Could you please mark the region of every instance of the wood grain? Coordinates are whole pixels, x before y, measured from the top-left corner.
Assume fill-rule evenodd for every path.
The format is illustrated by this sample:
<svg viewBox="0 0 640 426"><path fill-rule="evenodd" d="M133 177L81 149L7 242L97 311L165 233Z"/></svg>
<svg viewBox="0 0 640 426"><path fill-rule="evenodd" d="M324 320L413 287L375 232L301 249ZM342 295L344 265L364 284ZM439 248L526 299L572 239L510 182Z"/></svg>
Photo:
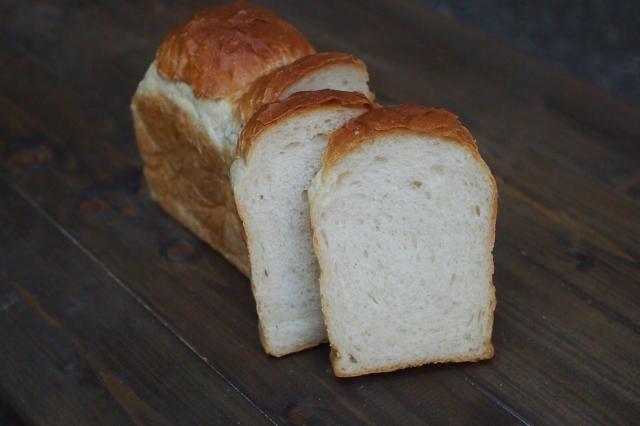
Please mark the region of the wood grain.
<svg viewBox="0 0 640 426"><path fill-rule="evenodd" d="M202 361L116 283L112 277L40 213L6 184L0 180L0 239L3 243L0 255L0 350L0 388L23 419L32 424L93 425L226 423L269 424L270 420Z"/></svg>
<svg viewBox="0 0 640 426"><path fill-rule="evenodd" d="M72 257L89 266L86 251L133 295L110 296L121 301L102 308L101 316L149 317L138 307L141 300L164 325L152 335L176 335L201 355L238 398L244 398L277 423L456 423L471 424L536 423L629 423L640 416L640 226L640 109L621 103L593 87L514 52L474 30L437 15L412 0L338 2L259 1L299 26L320 49L349 51L363 58L370 67L373 89L383 103L415 102L446 107L458 113L477 139L482 153L497 177L501 197L495 253L498 303L494 335L497 357L491 362L469 365L435 366L350 380L336 380L328 370L326 347L277 360L264 356L257 339L255 309L246 280L237 271L159 210L150 200L142 179L127 105L163 34L203 4L187 0L172 4L151 0L145 2L9 1L1 5L0 150L2 176L33 202L31 216L49 215L82 248ZM47 387L50 356L46 345L33 354L43 361L41 385ZM34 348L33 340L58 335L46 328L22 338L24 347ZM20 394L18 379L2 389L13 405ZM157 397L162 417L172 420L175 414L166 399ZM56 297L41 289L39 304L56 307ZM123 362L117 366L141 375L137 364ZM18 238L0 239L1 251ZM22 270L23 277L36 277L39 270ZM182 388L176 394L185 399L191 392ZM223 404L213 392L211 403ZM7 217L3 197L0 213ZM66 275L58 270L54 283ZM70 245L58 237L61 247Z"/></svg>

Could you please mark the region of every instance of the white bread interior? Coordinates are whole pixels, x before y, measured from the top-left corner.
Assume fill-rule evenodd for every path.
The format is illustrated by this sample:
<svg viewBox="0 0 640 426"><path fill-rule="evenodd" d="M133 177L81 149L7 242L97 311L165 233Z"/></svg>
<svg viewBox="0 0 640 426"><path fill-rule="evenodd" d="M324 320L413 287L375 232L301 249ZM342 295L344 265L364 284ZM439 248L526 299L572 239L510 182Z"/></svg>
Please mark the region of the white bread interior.
<svg viewBox="0 0 640 426"><path fill-rule="evenodd" d="M491 336L495 299L492 281L493 267L492 252L495 222L496 194L494 181L486 164L465 145L437 137L403 131L378 136L347 155L336 165L318 173L309 191L315 250L320 264L322 304L332 350L332 363L335 375L345 377L392 370L434 362L467 361L489 358L493 355Z"/></svg>
<svg viewBox="0 0 640 426"><path fill-rule="evenodd" d="M256 301L262 341L266 352L275 356L282 356L326 341L326 333L321 311L318 284L318 268L312 245L306 192L312 178L320 166L320 159L327 142L327 135L353 117L365 112L365 108L330 105L308 111L297 112L281 120L258 135L246 159L236 159L230 171L237 206L245 228L251 262L253 291Z"/></svg>

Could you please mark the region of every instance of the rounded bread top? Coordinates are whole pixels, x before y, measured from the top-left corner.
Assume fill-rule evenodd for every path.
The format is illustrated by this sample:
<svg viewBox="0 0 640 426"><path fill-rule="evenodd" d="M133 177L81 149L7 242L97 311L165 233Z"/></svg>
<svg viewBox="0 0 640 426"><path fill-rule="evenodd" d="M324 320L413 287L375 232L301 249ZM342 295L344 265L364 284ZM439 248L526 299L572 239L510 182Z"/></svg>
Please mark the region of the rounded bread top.
<svg viewBox="0 0 640 426"><path fill-rule="evenodd" d="M247 123L240 136L237 147L237 153L239 157L245 159L255 144L258 136L270 127L279 123L294 114L302 113L321 108L340 106L340 107L370 109L375 106L367 97L359 93L324 89L326 90L298 92L283 100L272 102L261 107L251 118Z"/></svg>
<svg viewBox="0 0 640 426"><path fill-rule="evenodd" d="M446 139L462 144L471 149L474 156L479 156L477 146L470 132L461 124L456 115L444 109L426 107L413 104L404 104L396 106L377 108L351 120L330 135L328 144L323 157L323 166L325 173L339 163L347 156L378 136L396 133L423 134Z"/></svg>
<svg viewBox="0 0 640 426"><path fill-rule="evenodd" d="M196 97L215 99L223 98L238 99L257 78L297 59L315 52L313 47L301 32L268 10L244 1L240 1L229 4L219 5L200 10L187 21L174 29L165 37L156 54L157 69L163 77L184 82L190 85Z"/></svg>

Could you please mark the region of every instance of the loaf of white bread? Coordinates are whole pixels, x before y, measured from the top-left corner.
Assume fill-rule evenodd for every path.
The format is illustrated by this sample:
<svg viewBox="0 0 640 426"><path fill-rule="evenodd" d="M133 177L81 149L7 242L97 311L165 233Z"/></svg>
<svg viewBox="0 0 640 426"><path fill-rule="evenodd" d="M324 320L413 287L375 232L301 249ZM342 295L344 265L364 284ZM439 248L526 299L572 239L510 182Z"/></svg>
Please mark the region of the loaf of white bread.
<svg viewBox="0 0 640 426"><path fill-rule="evenodd" d="M246 2L236 2L204 9L170 32L162 42L153 61L136 91L131 104L136 137L144 165L143 170L152 197L170 214L226 258L248 277L250 269L242 225L238 217L229 179L229 169L235 155L237 139L246 120L263 104L284 98L300 90L334 89L360 92L370 96L367 69L363 62L348 54L331 52L315 54L314 48L299 31L266 9Z"/></svg>
<svg viewBox="0 0 640 426"><path fill-rule="evenodd" d="M170 214L214 248L251 279L259 320L260 337L267 354L282 356L326 341L331 340L333 369L337 376L353 376L433 362L478 360L492 357L491 332L495 300L491 277L496 198L495 183L467 130L449 112L414 106L375 108L365 64L347 53L318 53L298 30L265 9L243 1L206 8L172 31L162 42L132 101L134 126L148 187L153 198Z"/></svg>

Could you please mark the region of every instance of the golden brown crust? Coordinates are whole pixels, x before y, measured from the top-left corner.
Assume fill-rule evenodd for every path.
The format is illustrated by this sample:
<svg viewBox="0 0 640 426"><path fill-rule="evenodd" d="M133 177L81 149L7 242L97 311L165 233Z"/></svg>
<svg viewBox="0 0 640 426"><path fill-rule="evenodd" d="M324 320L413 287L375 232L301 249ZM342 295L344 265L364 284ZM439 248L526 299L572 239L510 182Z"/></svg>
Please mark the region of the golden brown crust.
<svg viewBox="0 0 640 426"><path fill-rule="evenodd" d="M298 352L324 344L328 342L326 339L317 342L313 342L303 343L298 345L291 348L286 351L280 352L273 349L269 344L266 338L261 334L260 338L265 352L269 355L278 358L292 354Z"/></svg>
<svg viewBox="0 0 640 426"><path fill-rule="evenodd" d="M495 243L495 232L497 219L498 203L498 190L496 181L489 168L483 160L481 162L484 166L491 181L493 194L492 213L490 221L490 227L487 245L491 248L488 255L488 260L491 266L488 273L488 280L491 294L490 297L491 301L489 311L487 317L489 333L485 342L485 346L491 348L491 355L487 358L492 358L494 354L494 348L491 341L492 337L495 309L497 304L496 291L493 281L494 267L493 250Z"/></svg>
<svg viewBox="0 0 640 426"><path fill-rule="evenodd" d="M333 371L335 376L343 378L354 377L371 374L390 372L402 369L422 366L423 365L430 364L456 362L476 362L491 359L495 353L492 345L490 342L488 346L485 345L485 349L483 353L476 355L453 357L437 358L422 360L409 361L378 368L363 369L358 371L354 371L348 372L340 369L335 360L336 356L335 351L332 347L330 354L330 359Z"/></svg>
<svg viewBox="0 0 640 426"><path fill-rule="evenodd" d="M214 6L199 11L186 22L174 29L166 36L156 54L158 71L163 77L184 82L191 86L196 97L213 99L224 98L236 99L244 93L252 82L260 76L297 59L315 52L313 47L301 32L266 9L243 1Z"/></svg>
<svg viewBox="0 0 640 426"><path fill-rule="evenodd" d="M140 152L143 159L145 177L154 199L168 212L224 256L242 272L248 276L250 272L247 249L240 220L237 213L228 174L228 164L231 160L231 153L218 151L198 124L167 96L157 92L152 94L136 94L132 103L135 131Z"/></svg>
<svg viewBox="0 0 640 426"><path fill-rule="evenodd" d="M366 66L364 62L347 53L333 52L323 52L310 55L299 59L283 67L277 69L268 74L261 77L254 82L248 92L244 94L239 103L240 111L243 117L249 117L263 105L277 100L289 87L303 79L306 76L322 68L335 65L354 65L366 72Z"/></svg>
<svg viewBox="0 0 640 426"><path fill-rule="evenodd" d="M296 112L329 106L339 106L357 108L370 109L375 106L368 98L361 94L353 92L346 92L327 89L317 91L299 92L292 95L285 100L277 101L265 105L258 110L247 123L240 136L237 147L237 155L241 158L245 159L252 148L258 135L272 125Z"/></svg>
<svg viewBox="0 0 640 426"><path fill-rule="evenodd" d="M374 137L394 132L404 132L424 134L447 139L466 145L471 149L475 156L479 156L475 142L469 131L460 123L456 115L444 109L430 108L412 104L401 105L374 109L350 121L330 135L328 145L323 158L323 164L324 174L352 152L356 150Z"/></svg>

